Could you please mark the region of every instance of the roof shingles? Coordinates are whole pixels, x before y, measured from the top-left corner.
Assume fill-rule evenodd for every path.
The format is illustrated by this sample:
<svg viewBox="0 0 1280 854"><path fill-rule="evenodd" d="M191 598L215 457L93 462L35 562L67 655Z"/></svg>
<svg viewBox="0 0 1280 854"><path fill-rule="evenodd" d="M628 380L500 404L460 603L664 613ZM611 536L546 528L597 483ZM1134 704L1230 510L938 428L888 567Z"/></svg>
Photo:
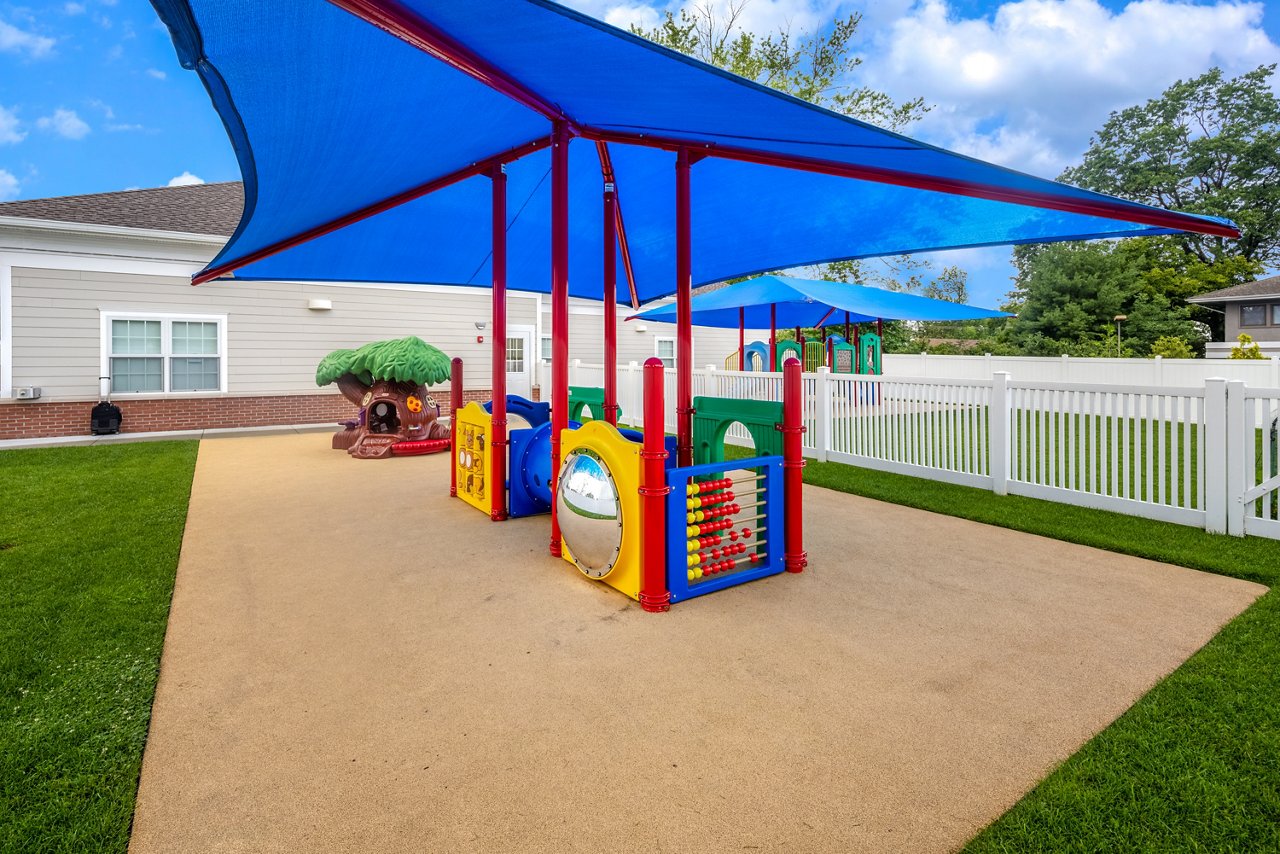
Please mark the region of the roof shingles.
<svg viewBox="0 0 1280 854"><path fill-rule="evenodd" d="M222 236L229 236L234 232L243 211L243 185L239 182L224 182L16 201L0 203L0 217L15 217L64 222Z"/></svg>
<svg viewBox="0 0 1280 854"><path fill-rule="evenodd" d="M1200 303L1210 303L1222 301L1232 301L1244 298L1255 297L1273 297L1280 296L1280 275L1278 275L1198 295L1188 299L1189 302Z"/></svg>

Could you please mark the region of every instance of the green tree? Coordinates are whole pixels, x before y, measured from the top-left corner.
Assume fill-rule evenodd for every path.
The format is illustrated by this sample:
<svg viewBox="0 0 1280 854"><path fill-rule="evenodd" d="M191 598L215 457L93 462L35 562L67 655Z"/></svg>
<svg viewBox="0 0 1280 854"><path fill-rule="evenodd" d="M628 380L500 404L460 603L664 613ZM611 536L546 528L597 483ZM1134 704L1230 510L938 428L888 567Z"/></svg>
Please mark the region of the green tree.
<svg viewBox="0 0 1280 854"><path fill-rule="evenodd" d="M1202 348L1205 335L1204 325L1195 323L1187 306L1174 303L1166 294L1160 277L1170 275L1152 267L1147 243L1139 239L1114 242L1064 243L1020 246L1014 250L1015 288L1005 309L1018 314L1002 331L1002 340L1028 355L1116 355L1115 316L1126 315L1122 337L1136 352L1147 353L1155 341L1163 337L1179 338L1192 348Z"/></svg>
<svg viewBox="0 0 1280 854"><path fill-rule="evenodd" d="M1240 241L1197 235L1178 235L1176 244L1208 265L1234 255L1272 268L1280 262L1280 98L1270 84L1276 65L1265 65L1238 77L1228 79L1217 67L1196 78L1172 84L1159 98L1113 113L1093 139L1079 166L1067 169L1061 179L1083 187L1158 206L1233 219L1243 230Z"/></svg>
<svg viewBox="0 0 1280 854"><path fill-rule="evenodd" d="M921 97L898 103L885 93L851 82L861 60L853 51L853 41L862 17L858 13L834 20L830 32L793 35L788 29L764 36L742 29L740 18L746 2L731 3L723 15L707 4L681 9L678 14L667 11L659 25L650 29L632 25L632 32L651 41L830 110L891 129L900 129L921 117L928 109Z"/></svg>
<svg viewBox="0 0 1280 854"><path fill-rule="evenodd" d="M1229 356L1230 359L1243 360L1261 360L1265 358L1259 345L1246 333L1241 333L1237 339L1237 344L1233 346Z"/></svg>
<svg viewBox="0 0 1280 854"><path fill-rule="evenodd" d="M1188 359L1193 358L1195 354L1184 340L1176 337L1168 336L1162 336L1152 343L1150 355L1154 357L1158 356L1171 359Z"/></svg>

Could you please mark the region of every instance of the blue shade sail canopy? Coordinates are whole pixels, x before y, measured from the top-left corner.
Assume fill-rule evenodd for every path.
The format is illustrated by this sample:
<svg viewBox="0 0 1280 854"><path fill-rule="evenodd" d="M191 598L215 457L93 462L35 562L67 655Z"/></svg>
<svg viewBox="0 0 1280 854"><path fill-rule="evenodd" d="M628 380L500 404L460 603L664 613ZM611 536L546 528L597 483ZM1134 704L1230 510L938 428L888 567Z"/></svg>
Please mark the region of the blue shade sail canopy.
<svg viewBox="0 0 1280 854"><path fill-rule="evenodd" d="M692 152L693 285L825 261L951 248L1190 231L1236 237L1237 229L1227 220L1165 211L1029 176L943 150L822 109L693 60L546 0L292 0L153 0L185 67L198 71L231 137L245 183L245 212L234 235L197 281L231 273L241 278L489 285L489 170L504 162L508 181L509 287L544 292L550 289L550 135L553 121L563 122L575 137L569 146L570 294L590 298L602 297L602 189L607 176L616 182L624 238L618 250L620 300L636 305L675 292L675 151L683 146Z"/></svg>
<svg viewBox="0 0 1280 854"><path fill-rule="evenodd" d="M953 302L866 286L772 275L758 277L692 296L692 325L719 328L739 328L739 309L743 309L744 327L752 329L770 328L771 306L775 307L777 328L812 328L824 324L833 326L843 323L847 311L851 322L861 323L879 320L954 321L1009 317L1008 313ZM675 323L677 306L670 304L643 311L627 319Z"/></svg>

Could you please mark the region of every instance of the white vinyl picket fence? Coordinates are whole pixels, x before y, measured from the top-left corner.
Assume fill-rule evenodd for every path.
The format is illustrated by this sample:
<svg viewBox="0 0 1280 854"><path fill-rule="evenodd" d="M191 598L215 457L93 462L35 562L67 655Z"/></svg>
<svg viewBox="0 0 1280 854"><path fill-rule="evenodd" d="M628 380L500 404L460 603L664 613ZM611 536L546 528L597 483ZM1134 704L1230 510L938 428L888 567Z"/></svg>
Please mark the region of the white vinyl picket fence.
<svg viewBox="0 0 1280 854"><path fill-rule="evenodd" d="M832 374L824 368L803 375L806 396L804 448L810 458L920 477L1193 526L1213 532L1280 539L1280 388L1250 386L1239 380L1211 378L1193 386L1127 385L1013 379L1006 371L973 380ZM693 395L781 401L781 373L723 371L712 366L693 372ZM641 366L634 362L619 369L618 388L624 423L639 427L642 410ZM575 363L570 374L572 385L603 386L603 368ZM675 371L666 370L667 431L675 431ZM740 444L751 444L747 432L736 424L726 438Z"/></svg>

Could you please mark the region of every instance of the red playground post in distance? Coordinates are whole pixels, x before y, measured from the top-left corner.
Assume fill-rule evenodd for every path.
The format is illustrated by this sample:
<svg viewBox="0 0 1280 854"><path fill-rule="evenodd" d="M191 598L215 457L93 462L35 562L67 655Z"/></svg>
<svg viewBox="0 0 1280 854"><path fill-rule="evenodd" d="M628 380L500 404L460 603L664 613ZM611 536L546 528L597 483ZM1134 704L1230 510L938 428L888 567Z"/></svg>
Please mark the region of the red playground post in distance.
<svg viewBox="0 0 1280 854"><path fill-rule="evenodd" d="M562 546L556 500L561 459L561 436L568 426L568 299L569 221L568 148L570 135L567 123L562 120L554 124L551 163L551 296L552 304L551 439L551 531L549 551L552 556L562 556Z"/></svg>
<svg viewBox="0 0 1280 854"><path fill-rule="evenodd" d="M664 365L660 359L651 356L643 366L643 432L641 485L639 489L641 508L641 574L639 600L643 610L651 612L667 611L670 607L670 593L666 585L665 568L666 546L666 496L670 490L665 481L665 461L668 455L665 448Z"/></svg>
<svg viewBox="0 0 1280 854"><path fill-rule="evenodd" d="M490 516L493 521L504 521L507 517L506 469L508 448L506 387L507 301L507 177L504 166L494 166L490 174L492 188L492 295L491 387L492 391L490 448L492 458L489 489L490 495Z"/></svg>
<svg viewBox="0 0 1280 854"><path fill-rule="evenodd" d="M803 456L802 437L806 430L803 424L803 389L802 364L792 356L783 365L783 458L786 550L784 556L785 567L788 572L799 573L808 565L803 543L803 524L802 473L805 463Z"/></svg>
<svg viewBox="0 0 1280 854"><path fill-rule="evenodd" d="M450 392L451 414L450 432L451 450L451 462L450 497L457 497L457 473L456 450L458 446L457 439L457 414L463 406L463 363L461 359L456 357L451 360L451 381Z"/></svg>
<svg viewBox="0 0 1280 854"><path fill-rule="evenodd" d="M616 382L617 378L617 324L616 291L617 287L616 264L617 244L616 221L617 210L615 186L611 181L605 183L603 200L604 238L603 247L604 299L604 420L616 428L618 412Z"/></svg>

